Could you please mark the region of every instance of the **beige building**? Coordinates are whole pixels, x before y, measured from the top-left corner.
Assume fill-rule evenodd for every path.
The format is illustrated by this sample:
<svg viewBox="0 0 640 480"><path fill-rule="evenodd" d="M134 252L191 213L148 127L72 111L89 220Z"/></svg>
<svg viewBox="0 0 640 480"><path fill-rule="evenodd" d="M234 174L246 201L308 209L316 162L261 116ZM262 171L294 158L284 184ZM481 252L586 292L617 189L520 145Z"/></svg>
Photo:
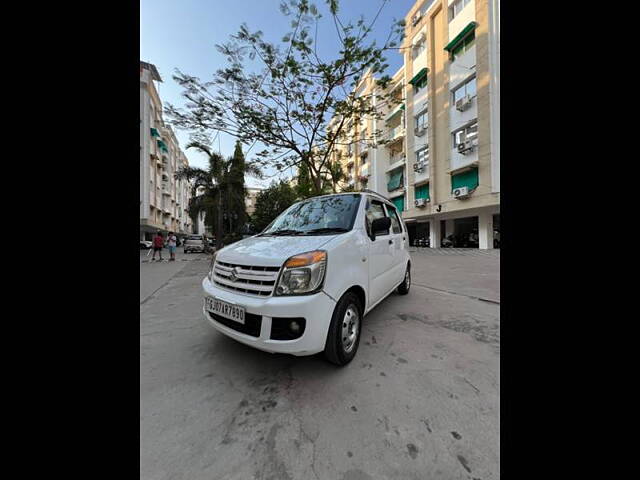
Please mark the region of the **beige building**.
<svg viewBox="0 0 640 480"><path fill-rule="evenodd" d="M336 153L343 161L357 188L370 188L390 198L400 211L407 224L411 243L418 238L428 238L432 247L439 247L446 236L455 235L458 246L469 245L465 239L476 237L479 248L494 248L494 231L499 231L500 196L499 105L499 0L420 0L414 5L406 16L406 35L400 50L404 60L403 65L394 75L389 88L395 101L380 102L377 106L383 118L365 120L350 130L351 144L340 148ZM387 143L373 148L358 141L359 135L367 130L380 133ZM373 78L367 75L356 89L358 96L374 89L372 102L377 100Z"/></svg>
<svg viewBox="0 0 640 480"><path fill-rule="evenodd" d="M188 161L171 127L163 122L162 105L155 82L162 82L155 65L140 61L140 239L150 239L155 231L161 230L165 233L171 231L181 234L192 233L191 221L187 213L189 193L189 186L186 181L174 179L174 174L181 166L188 166Z"/></svg>
<svg viewBox="0 0 640 480"><path fill-rule="evenodd" d="M247 214L250 215L254 214L257 195L263 190L259 188L246 187L246 191L245 204Z"/></svg>

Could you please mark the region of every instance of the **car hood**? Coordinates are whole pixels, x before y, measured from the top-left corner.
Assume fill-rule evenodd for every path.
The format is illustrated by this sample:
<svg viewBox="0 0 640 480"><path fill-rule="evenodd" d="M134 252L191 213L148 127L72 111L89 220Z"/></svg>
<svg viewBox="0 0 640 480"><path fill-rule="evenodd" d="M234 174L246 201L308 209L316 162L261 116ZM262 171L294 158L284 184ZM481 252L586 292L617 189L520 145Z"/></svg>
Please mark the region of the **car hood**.
<svg viewBox="0 0 640 480"><path fill-rule="evenodd" d="M215 259L227 263L256 266L275 266L279 267L289 258L294 255L318 249L333 239L336 235L324 235L320 236L256 236L239 241L220 250Z"/></svg>

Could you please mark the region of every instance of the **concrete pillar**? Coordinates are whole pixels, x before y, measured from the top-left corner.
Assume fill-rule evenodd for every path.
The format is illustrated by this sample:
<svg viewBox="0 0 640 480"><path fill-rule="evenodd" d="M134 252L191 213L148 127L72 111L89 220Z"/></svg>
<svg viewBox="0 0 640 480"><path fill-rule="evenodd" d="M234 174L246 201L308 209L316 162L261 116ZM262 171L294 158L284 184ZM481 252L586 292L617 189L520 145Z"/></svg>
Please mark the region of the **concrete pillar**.
<svg viewBox="0 0 640 480"><path fill-rule="evenodd" d="M454 220L452 219L449 219L445 220L445 237L447 237L450 235L454 234Z"/></svg>
<svg viewBox="0 0 640 480"><path fill-rule="evenodd" d="M440 230L440 220L436 218L434 219L430 219L429 222L430 248L440 248L441 246L440 235L441 237Z"/></svg>
<svg viewBox="0 0 640 480"><path fill-rule="evenodd" d="M493 216L489 211L485 211L480 214L478 220L478 225L479 249L493 249Z"/></svg>

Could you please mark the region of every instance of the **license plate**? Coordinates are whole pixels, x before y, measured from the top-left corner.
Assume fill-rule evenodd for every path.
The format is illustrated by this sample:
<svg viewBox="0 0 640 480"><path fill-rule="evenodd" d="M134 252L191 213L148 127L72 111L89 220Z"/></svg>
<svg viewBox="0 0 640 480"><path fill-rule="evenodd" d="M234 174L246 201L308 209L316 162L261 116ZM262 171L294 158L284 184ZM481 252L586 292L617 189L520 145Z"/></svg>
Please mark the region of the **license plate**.
<svg viewBox="0 0 640 480"><path fill-rule="evenodd" d="M231 320L244 324L245 322L245 309L242 307L228 303L212 297L205 297L205 309L210 312Z"/></svg>

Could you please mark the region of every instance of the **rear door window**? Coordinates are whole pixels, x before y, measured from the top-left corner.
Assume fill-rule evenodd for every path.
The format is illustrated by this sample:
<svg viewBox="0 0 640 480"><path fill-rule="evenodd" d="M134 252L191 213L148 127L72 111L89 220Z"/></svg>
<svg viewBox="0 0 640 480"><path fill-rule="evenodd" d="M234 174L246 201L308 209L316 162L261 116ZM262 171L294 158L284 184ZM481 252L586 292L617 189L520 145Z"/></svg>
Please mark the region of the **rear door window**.
<svg viewBox="0 0 640 480"><path fill-rule="evenodd" d="M395 208L389 205L386 205L387 210L391 219L392 230L394 234L397 234L402 233L402 229L401 222L398 216L397 212Z"/></svg>

